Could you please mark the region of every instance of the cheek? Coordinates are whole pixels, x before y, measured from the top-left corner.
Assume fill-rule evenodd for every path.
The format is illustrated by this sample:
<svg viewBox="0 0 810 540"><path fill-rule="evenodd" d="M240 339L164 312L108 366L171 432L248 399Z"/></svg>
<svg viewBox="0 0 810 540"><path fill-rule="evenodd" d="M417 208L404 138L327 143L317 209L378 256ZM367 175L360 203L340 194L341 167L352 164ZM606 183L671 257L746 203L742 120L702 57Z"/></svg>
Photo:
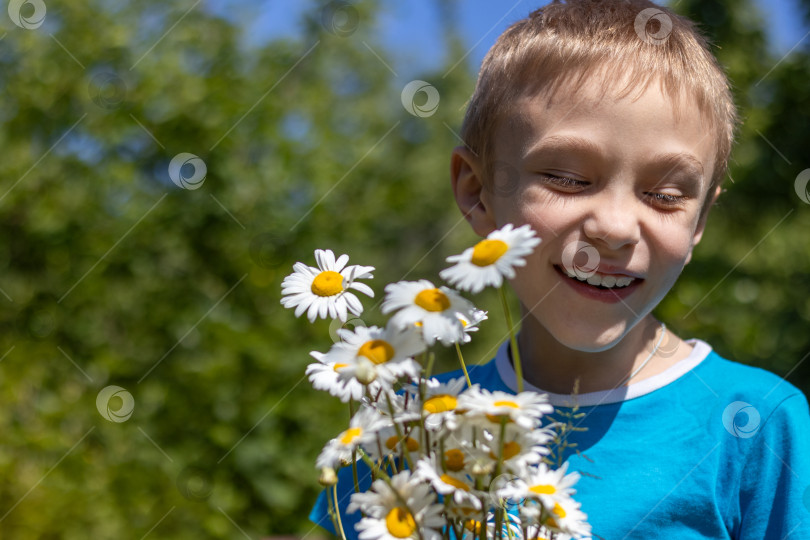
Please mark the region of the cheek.
<svg viewBox="0 0 810 540"><path fill-rule="evenodd" d="M692 236L689 234L689 230L684 227L677 230L669 230L669 234L659 234L648 243L650 251L651 266L667 282L673 284L683 270L692 247Z"/></svg>
<svg viewBox="0 0 810 540"><path fill-rule="evenodd" d="M545 244L549 242L583 218L574 204L562 204L559 197L555 198L548 190L528 188L520 191L510 200L504 202L502 215L508 215L516 226L520 224L529 224L535 231ZM509 221L504 221L500 226Z"/></svg>

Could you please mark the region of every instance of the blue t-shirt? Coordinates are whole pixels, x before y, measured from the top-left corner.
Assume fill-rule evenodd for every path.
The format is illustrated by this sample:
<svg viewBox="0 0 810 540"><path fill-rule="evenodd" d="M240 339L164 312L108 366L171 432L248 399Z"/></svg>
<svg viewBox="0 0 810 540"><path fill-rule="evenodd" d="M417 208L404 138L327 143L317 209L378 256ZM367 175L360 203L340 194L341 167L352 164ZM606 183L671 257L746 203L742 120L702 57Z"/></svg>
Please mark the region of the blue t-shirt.
<svg viewBox="0 0 810 540"><path fill-rule="evenodd" d="M588 429L570 436L580 454L571 452L569 470L581 472L575 497L588 517L594 540L661 539L810 540L810 417L807 400L800 390L770 372L723 359L701 340L690 340L693 349L690 356L661 373L624 388L578 395L579 412L586 413L579 425ZM491 362L468 369L472 381L487 389L516 393L516 378L505 343ZM360 512L344 514L353 488L350 467L339 473L338 494L347 538L357 538L354 526L361 517ZM309 518L334 533L323 492ZM544 392L558 411L571 411L571 396ZM366 468L360 467L361 489L368 489L371 480ZM437 377L444 380L462 375L459 371ZM524 390L543 391L524 382Z"/></svg>

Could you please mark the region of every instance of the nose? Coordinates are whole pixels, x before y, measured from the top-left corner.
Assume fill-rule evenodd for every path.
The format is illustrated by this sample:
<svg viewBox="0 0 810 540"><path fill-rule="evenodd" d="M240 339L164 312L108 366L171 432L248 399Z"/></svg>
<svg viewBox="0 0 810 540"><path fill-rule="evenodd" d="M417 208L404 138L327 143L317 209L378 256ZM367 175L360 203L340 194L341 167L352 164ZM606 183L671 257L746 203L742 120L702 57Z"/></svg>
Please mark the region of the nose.
<svg viewBox="0 0 810 540"><path fill-rule="evenodd" d="M632 198L607 193L603 197L594 197L593 203L583 224L583 231L586 237L596 246L603 246L607 249L616 250L629 245L634 245L638 243L640 238L640 230L639 217Z"/></svg>

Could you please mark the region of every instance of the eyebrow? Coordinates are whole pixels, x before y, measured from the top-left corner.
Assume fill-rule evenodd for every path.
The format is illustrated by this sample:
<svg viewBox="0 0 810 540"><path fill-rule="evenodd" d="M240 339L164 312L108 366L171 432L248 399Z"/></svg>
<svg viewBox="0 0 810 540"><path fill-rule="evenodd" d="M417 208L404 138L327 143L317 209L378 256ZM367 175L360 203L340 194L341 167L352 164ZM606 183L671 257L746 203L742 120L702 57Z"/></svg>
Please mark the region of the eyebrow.
<svg viewBox="0 0 810 540"><path fill-rule="evenodd" d="M525 150L523 157L540 153L570 151L602 156L606 153L599 145L592 141L584 138L565 135L554 135L545 138ZM657 166L670 167L667 175L675 169L682 169L699 176L701 179L704 175L703 165L694 155L687 152L672 152L655 154L647 161Z"/></svg>
<svg viewBox="0 0 810 540"><path fill-rule="evenodd" d="M665 165L671 166L667 174L678 168L682 169L695 174L702 178L704 175L704 169L702 163L693 155L686 152L676 152L670 153L657 154L652 157L651 161Z"/></svg>
<svg viewBox="0 0 810 540"><path fill-rule="evenodd" d="M601 147L594 142L590 140L578 137L563 135L553 135L542 139L536 144L528 148L524 152L524 158L531 154L561 151L575 151L599 155L603 155L604 153Z"/></svg>

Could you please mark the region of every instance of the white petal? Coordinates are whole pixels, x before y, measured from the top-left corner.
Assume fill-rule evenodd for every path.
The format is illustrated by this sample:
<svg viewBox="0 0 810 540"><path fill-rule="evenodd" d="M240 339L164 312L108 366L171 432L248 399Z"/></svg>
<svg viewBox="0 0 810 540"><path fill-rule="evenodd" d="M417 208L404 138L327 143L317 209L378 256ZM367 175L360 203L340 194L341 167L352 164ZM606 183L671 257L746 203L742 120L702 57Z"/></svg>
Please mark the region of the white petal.
<svg viewBox="0 0 810 540"><path fill-rule="evenodd" d="M362 314L363 310L362 304L359 300L354 294L347 292L343 293L343 297L346 301L349 310L356 315L359 316Z"/></svg>
<svg viewBox="0 0 810 540"><path fill-rule="evenodd" d="M320 302L314 301L310 304L307 314L309 320L314 323L318 313L319 303Z"/></svg>
<svg viewBox="0 0 810 540"><path fill-rule="evenodd" d="M366 284L357 282L353 282L350 286L350 288L354 289L367 295L373 298L374 294L373 290Z"/></svg>
<svg viewBox="0 0 810 540"><path fill-rule="evenodd" d="M338 299L335 304L336 304L337 314L337 318L342 322L346 322L347 318L347 302L340 299Z"/></svg>
<svg viewBox="0 0 810 540"><path fill-rule="evenodd" d="M336 260L334 268L334 271L339 272L343 269L349 260L349 256L347 254L343 254Z"/></svg>
<svg viewBox="0 0 810 540"><path fill-rule="evenodd" d="M307 303L303 302L299 304L294 313L296 317L300 317L301 314L309 307Z"/></svg>

